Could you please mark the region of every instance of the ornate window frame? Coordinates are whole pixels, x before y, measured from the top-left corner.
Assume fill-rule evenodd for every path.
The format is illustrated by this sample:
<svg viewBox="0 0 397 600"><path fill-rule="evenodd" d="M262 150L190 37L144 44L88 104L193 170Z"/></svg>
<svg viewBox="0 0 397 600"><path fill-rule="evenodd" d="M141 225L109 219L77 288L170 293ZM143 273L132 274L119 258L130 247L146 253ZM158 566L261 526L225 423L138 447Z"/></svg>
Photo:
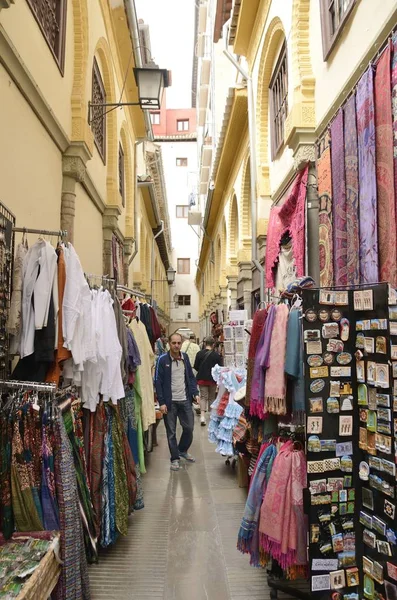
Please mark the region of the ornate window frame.
<svg viewBox="0 0 397 600"><path fill-rule="evenodd" d="M271 157L273 161L284 144L284 127L288 112L288 66L287 47L286 40L284 40L280 53L269 84L270 104L271 138Z"/></svg>
<svg viewBox="0 0 397 600"><path fill-rule="evenodd" d="M91 126L93 134L95 145L102 159L104 164L106 164L106 107L92 107ZM96 58L94 57L92 73L92 103L106 103L106 93L102 77Z"/></svg>
<svg viewBox="0 0 397 600"><path fill-rule="evenodd" d="M323 51L323 58L325 62L327 60L341 34L344 26L355 6L358 0L320 0L320 8L322 35ZM334 15L335 22L334 23L332 15ZM342 12L338 11L342 8Z"/></svg>
<svg viewBox="0 0 397 600"><path fill-rule="evenodd" d="M67 11L67 0L27 0L27 3L32 12L37 23L62 75L64 75L65 54Z"/></svg>

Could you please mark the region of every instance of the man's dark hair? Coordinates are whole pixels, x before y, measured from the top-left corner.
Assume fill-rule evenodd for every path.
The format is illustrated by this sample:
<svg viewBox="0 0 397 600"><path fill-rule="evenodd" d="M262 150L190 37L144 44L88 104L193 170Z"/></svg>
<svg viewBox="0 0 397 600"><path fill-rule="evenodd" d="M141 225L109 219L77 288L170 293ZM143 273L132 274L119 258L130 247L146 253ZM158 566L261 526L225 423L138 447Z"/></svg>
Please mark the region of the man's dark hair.
<svg viewBox="0 0 397 600"><path fill-rule="evenodd" d="M215 341L213 337L206 337L205 340L205 345L208 346L213 347L215 343Z"/></svg>
<svg viewBox="0 0 397 600"><path fill-rule="evenodd" d="M191 333L193 334L190 334L190 340L194 340L195 342L196 338L195 334Z"/></svg>
<svg viewBox="0 0 397 600"><path fill-rule="evenodd" d="M180 338L182 342L182 338L183 339L181 334L177 331L176 331L171 334L170 335L168 339L168 342L171 343L172 338L176 335L180 337Z"/></svg>

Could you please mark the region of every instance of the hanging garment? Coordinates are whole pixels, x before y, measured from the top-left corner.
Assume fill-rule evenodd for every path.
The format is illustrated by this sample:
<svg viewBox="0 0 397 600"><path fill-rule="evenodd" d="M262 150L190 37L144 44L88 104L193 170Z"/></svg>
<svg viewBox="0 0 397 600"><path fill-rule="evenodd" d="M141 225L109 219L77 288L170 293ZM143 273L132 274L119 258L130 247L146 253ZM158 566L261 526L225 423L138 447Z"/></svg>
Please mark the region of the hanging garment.
<svg viewBox="0 0 397 600"><path fill-rule="evenodd" d="M266 253L266 287L272 289L275 285L275 270L280 250L280 243L284 234L289 230L291 237L297 275L299 278L305 274L305 210L306 188L308 173L308 165L303 170L299 172L290 188L287 199L281 207L272 207L270 214Z"/></svg>
<svg viewBox="0 0 397 600"><path fill-rule="evenodd" d="M321 155L317 161L318 189L319 201L319 245L320 279L320 286L325 287L332 286L334 278L333 249L333 233L332 210L332 186L331 153L328 138L325 142L325 147Z"/></svg>
<svg viewBox="0 0 397 600"><path fill-rule="evenodd" d="M332 190L332 198L334 247L334 284L343 286L347 285L347 218L346 195L345 167L344 146L344 134L343 111L341 108L332 122L330 127L331 137Z"/></svg>
<svg viewBox="0 0 397 600"><path fill-rule="evenodd" d="M245 400L245 405L250 407L251 397L251 389L254 371L256 353L261 335L265 326L267 315L267 310L263 309L264 310L257 310L254 316L251 329L251 333L249 345L247 365L247 384Z"/></svg>
<svg viewBox="0 0 397 600"><path fill-rule="evenodd" d="M151 324L151 328L153 335L153 345L161 336L161 328L155 311L153 307L151 305L149 308L150 312Z"/></svg>
<svg viewBox="0 0 397 600"><path fill-rule="evenodd" d="M371 65L360 79L357 88L356 98L358 145L359 171L360 176L359 181L360 241L360 281L365 284L379 281L378 262L377 201L376 178L376 167L375 154L376 150L375 137L374 97L373 82L373 69Z"/></svg>
<svg viewBox="0 0 397 600"><path fill-rule="evenodd" d="M360 280L359 258L359 223L358 188L359 184L358 179L358 159L357 136L356 107L355 96L352 96L346 103L344 107L344 115L345 133L344 137L345 149L346 195L347 238L347 284L352 285L359 284Z"/></svg>
<svg viewBox="0 0 397 600"><path fill-rule="evenodd" d="M101 529L102 515L102 499L101 495L102 483L102 477L103 473L102 468L105 450L105 435L107 428L105 409L102 400L98 405L95 412L90 412L90 443L89 464L88 469L92 503L95 516L95 525L96 537L99 538Z"/></svg>
<svg viewBox="0 0 397 600"><path fill-rule="evenodd" d="M6 539L10 538L14 530L14 516L12 507L11 486L11 476L12 444L12 434L13 426L10 419L3 413L0 419L0 530Z"/></svg>
<svg viewBox="0 0 397 600"><path fill-rule="evenodd" d="M61 558L63 562L61 573L55 592L56 600L90 600L90 594L88 573L79 505L77 484L71 447L62 418L57 422L56 434L55 473L57 495L59 506L61 530Z"/></svg>
<svg viewBox="0 0 397 600"><path fill-rule="evenodd" d="M138 449L140 470L142 474L146 473L144 453L143 431L142 418L142 402L141 379L141 370L138 368L134 382L135 412L137 429Z"/></svg>
<svg viewBox="0 0 397 600"><path fill-rule="evenodd" d="M135 493L136 495L133 507L136 511L144 507L143 496L143 491L139 463L138 434L138 430L135 411L135 389L131 386L127 386L125 393L125 398L121 400L119 404L120 408L120 413L123 423L125 433L126 433L134 464L136 477L136 488Z"/></svg>
<svg viewBox="0 0 397 600"><path fill-rule="evenodd" d="M127 330L124 317L119 300L115 298L113 303L113 307L114 311L117 330L118 336L122 351L121 361L120 362L122 379L125 386L128 382L128 349Z"/></svg>
<svg viewBox="0 0 397 600"><path fill-rule="evenodd" d="M397 31L395 31L392 36L392 55L391 76L392 98L392 106L393 128L393 145L394 167L394 189L397 190ZM396 200L397 203L397 197Z"/></svg>
<svg viewBox="0 0 397 600"><path fill-rule="evenodd" d="M156 420L154 400L153 381L152 369L154 365L154 354L145 327L141 321L137 322L134 318L129 325L139 348L142 363L139 368L141 391L142 405L141 409L142 413L142 421L143 431L146 431L150 425L154 424Z"/></svg>
<svg viewBox="0 0 397 600"><path fill-rule="evenodd" d="M286 349L287 329L289 310L285 304L277 305L277 310L274 323L270 347L269 366L266 376L265 393L265 412L281 415L285 415L287 411L286 402L286 379L284 370Z"/></svg>
<svg viewBox="0 0 397 600"><path fill-rule="evenodd" d="M27 243L20 242L17 247L13 268L12 289L10 308L6 328L7 333L11 336L10 341L10 354L16 354L20 344L22 329L22 301L23 279L23 266L26 255L28 251Z"/></svg>
<svg viewBox="0 0 397 600"><path fill-rule="evenodd" d="M264 552L268 554L278 562L284 571L296 565L298 561L303 560L300 566L304 567L307 561L306 556L301 559L301 549L298 545L307 533L304 521L295 507L302 507L302 517L303 515L303 490L306 486L306 464L303 452L294 450L294 445L292 441L288 441L283 445L275 459L269 481L261 508L259 529L260 533L260 545ZM293 454L297 455L293 461Z"/></svg>
<svg viewBox="0 0 397 600"><path fill-rule="evenodd" d="M101 491L102 501L101 512L102 516L101 535L101 543L102 547L106 547L114 543L117 539L116 522L116 511L115 480L114 448L112 432L113 426L113 413L109 404L105 404L105 409L107 420L107 428L104 441L105 451L103 465L103 471Z"/></svg>
<svg viewBox="0 0 397 600"><path fill-rule="evenodd" d="M397 283L396 271L397 267L396 253L397 249L396 214L396 192L394 185L393 142L391 85L391 47L390 42L377 62L374 84L375 128L376 140L376 171L379 259L379 280L389 282L394 288Z"/></svg>
<svg viewBox="0 0 397 600"><path fill-rule="evenodd" d="M268 311L267 316L266 323L262 331L262 333L258 342L254 365L251 391L250 414L253 416L257 416L262 419L264 418L264 400L265 378L264 366L266 362L265 351L266 353L266 340L270 338L272 332L276 310L275 306L271 305Z"/></svg>
<svg viewBox="0 0 397 600"><path fill-rule="evenodd" d="M48 420L47 412L44 412L42 420L42 467L41 490L41 500L43 511L43 519L44 529L50 531L57 531L60 529L59 518L59 512L56 494L55 484L54 461L53 436Z"/></svg>
<svg viewBox="0 0 397 600"><path fill-rule="evenodd" d="M125 468L124 449L121 425L117 408L111 403L108 405L113 412L112 423L112 435L114 451L114 471L115 493L115 521L118 532L123 535L127 535L128 526L129 504L129 495L126 470Z"/></svg>
<svg viewBox="0 0 397 600"><path fill-rule="evenodd" d="M291 309L288 319L287 334L287 344L285 366L285 374L290 377L292 381L292 413L294 423L303 425L305 417L305 387L303 367L304 361L304 349L303 345L301 320L302 312L298 309Z"/></svg>
<svg viewBox="0 0 397 600"><path fill-rule="evenodd" d="M282 291L286 290L289 284L296 280L296 270L292 244L291 243L286 246L281 246L277 264L275 280L275 289L278 291Z"/></svg>

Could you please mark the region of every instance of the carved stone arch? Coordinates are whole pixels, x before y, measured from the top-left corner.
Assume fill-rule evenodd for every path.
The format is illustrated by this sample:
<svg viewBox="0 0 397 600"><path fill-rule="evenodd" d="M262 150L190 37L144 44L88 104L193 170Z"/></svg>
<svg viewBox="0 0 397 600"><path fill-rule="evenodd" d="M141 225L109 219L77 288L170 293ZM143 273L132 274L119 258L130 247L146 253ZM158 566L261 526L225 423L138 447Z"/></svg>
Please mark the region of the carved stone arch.
<svg viewBox="0 0 397 600"><path fill-rule="evenodd" d="M251 246L251 197L250 166L250 157L249 154L245 161L243 171L241 195L241 208L240 212L241 220L241 230L242 244L243 248L249 249Z"/></svg>
<svg viewBox="0 0 397 600"><path fill-rule="evenodd" d="M87 0L72 0L73 14L74 40L74 57L73 80L71 99L72 124L71 129L71 140L75 142L81 141L85 142L91 155L93 151L93 136L87 120L88 101L86 84L87 80L89 45L89 30L88 9Z"/></svg>
<svg viewBox="0 0 397 600"><path fill-rule="evenodd" d="M117 166L118 158L118 142L117 115L115 109L107 114L106 119L106 151L107 173L107 204L115 206L119 204L118 199L119 194L118 187L118 170ZM111 103L116 103L116 98L115 85L112 58L109 45L106 39L102 37L98 40L94 54L97 59L101 69L106 96L106 102Z"/></svg>
<svg viewBox="0 0 397 600"><path fill-rule="evenodd" d="M120 137L124 155L124 166L125 188L125 237L129 238L135 236L134 227L133 211L134 211L134 193L133 178L134 180L130 135L129 137L127 122L124 120L120 132Z"/></svg>
<svg viewBox="0 0 397 600"><path fill-rule="evenodd" d="M269 166L269 149L270 145L269 126L269 87L277 51L279 50L281 40L286 37L283 25L279 17L274 17L269 26L266 32L259 66L258 87L257 108L258 138L260 140L259 147L259 174L258 187L260 195L270 195Z"/></svg>
<svg viewBox="0 0 397 600"><path fill-rule="evenodd" d="M310 49L310 0L293 0L292 17L292 33L291 37L292 49L292 73L294 85L294 89L293 98L290 102L290 110L285 125L285 134L286 142L294 149L297 144L292 138L298 129L309 130L302 133L312 133L316 125L315 108L315 79L312 68Z"/></svg>
<svg viewBox="0 0 397 600"><path fill-rule="evenodd" d="M237 258L239 239L239 228L238 207L237 198L234 191L230 202L229 217L229 258L231 266L237 266Z"/></svg>

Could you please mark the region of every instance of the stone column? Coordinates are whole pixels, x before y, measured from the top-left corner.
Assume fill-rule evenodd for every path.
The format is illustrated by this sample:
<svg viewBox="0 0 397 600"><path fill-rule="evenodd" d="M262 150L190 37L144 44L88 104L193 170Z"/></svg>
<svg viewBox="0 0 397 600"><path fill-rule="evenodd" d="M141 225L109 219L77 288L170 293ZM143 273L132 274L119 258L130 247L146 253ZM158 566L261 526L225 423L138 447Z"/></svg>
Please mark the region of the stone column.
<svg viewBox="0 0 397 600"><path fill-rule="evenodd" d="M231 297L230 304L232 310L236 309L237 305L237 276L232 275L228 275L227 277L228 283L228 289L229 289L231 293Z"/></svg>
<svg viewBox="0 0 397 600"><path fill-rule="evenodd" d="M119 206L109 206L105 208L103 216L103 273L112 277L113 275L112 248L112 239L118 225L118 218L121 212Z"/></svg>
<svg viewBox="0 0 397 600"><path fill-rule="evenodd" d="M248 318L251 318L251 311L252 301L251 297L252 291L252 265L251 261L246 261L242 262L239 262L238 266L239 268L239 282L243 281L243 291L244 305L244 309L247 310Z"/></svg>
<svg viewBox="0 0 397 600"><path fill-rule="evenodd" d="M228 318L228 287L226 286L220 286L220 304L221 309L223 312L224 322L226 322Z"/></svg>
<svg viewBox="0 0 397 600"><path fill-rule="evenodd" d="M85 144L83 143L72 143L68 148L63 155L62 164L63 179L62 184L61 206L60 225L61 229L67 231L67 238L69 242L74 243L74 229L75 209L76 187L76 182L83 183L86 172L86 165L91 156Z"/></svg>

